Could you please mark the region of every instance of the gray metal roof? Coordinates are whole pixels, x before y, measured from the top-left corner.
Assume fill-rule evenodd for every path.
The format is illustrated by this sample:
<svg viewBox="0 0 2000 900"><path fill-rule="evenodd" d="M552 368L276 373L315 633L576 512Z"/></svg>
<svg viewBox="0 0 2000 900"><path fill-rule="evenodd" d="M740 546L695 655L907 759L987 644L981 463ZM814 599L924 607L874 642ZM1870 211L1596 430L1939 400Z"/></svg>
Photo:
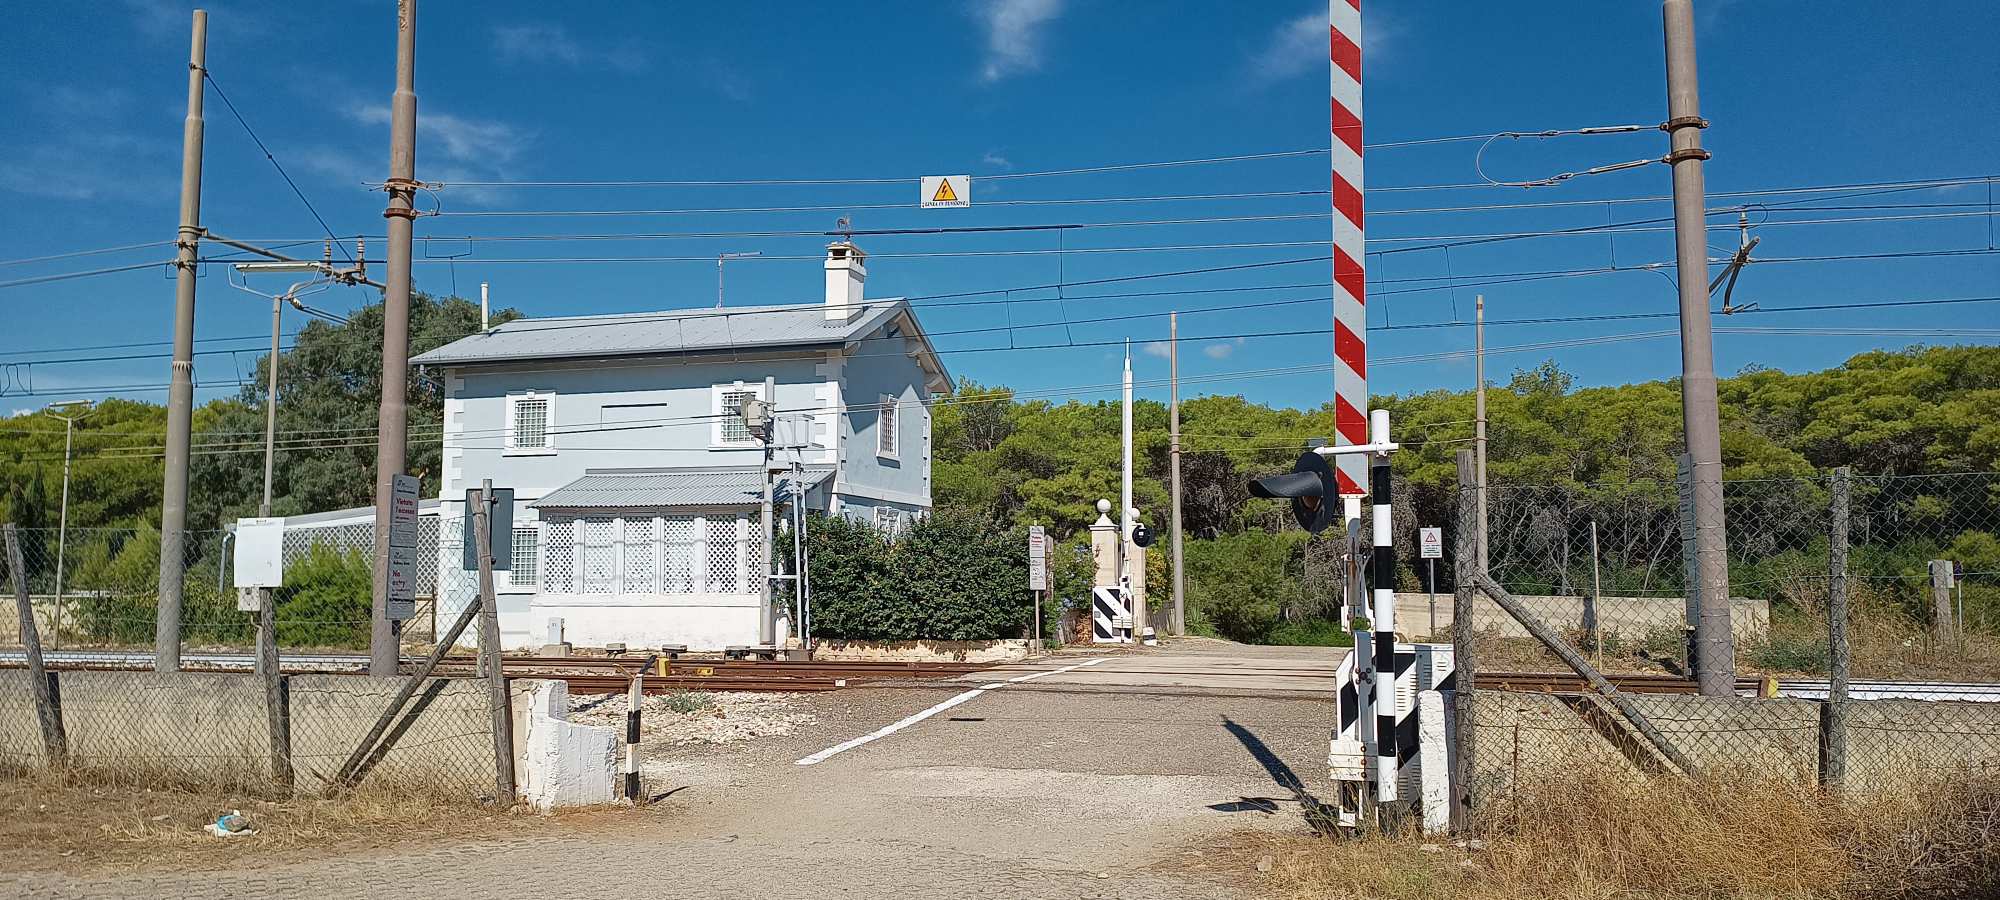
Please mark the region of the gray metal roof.
<svg viewBox="0 0 2000 900"><path fill-rule="evenodd" d="M726 468L630 469L592 470L529 505L538 509L643 509L669 507L735 507L759 505L763 495L757 467ZM834 473L832 466L806 466L803 480L807 489L816 488Z"/></svg>
<svg viewBox="0 0 2000 900"><path fill-rule="evenodd" d="M821 304L714 309L686 309L655 312L514 320L416 356L411 364L446 366L528 360L696 353L775 347L840 345L868 335L911 307L905 300L896 298L866 301L847 321L828 321Z"/></svg>

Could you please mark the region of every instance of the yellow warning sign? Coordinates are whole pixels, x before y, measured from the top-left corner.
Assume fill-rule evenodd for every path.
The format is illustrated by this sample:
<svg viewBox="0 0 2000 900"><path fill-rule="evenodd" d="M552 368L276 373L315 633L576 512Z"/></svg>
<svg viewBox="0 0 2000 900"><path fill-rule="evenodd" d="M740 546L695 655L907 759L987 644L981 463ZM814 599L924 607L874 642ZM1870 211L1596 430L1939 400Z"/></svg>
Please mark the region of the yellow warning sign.
<svg viewBox="0 0 2000 900"><path fill-rule="evenodd" d="M921 181L920 208L962 208L970 206L970 177L966 175L949 175L945 176L922 176Z"/></svg>

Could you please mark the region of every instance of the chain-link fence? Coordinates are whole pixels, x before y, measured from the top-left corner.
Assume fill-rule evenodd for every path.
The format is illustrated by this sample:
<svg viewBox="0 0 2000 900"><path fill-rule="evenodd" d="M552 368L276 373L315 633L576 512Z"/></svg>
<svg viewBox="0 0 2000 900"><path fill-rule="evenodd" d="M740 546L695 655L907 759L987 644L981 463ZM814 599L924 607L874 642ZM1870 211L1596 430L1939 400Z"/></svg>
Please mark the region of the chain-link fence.
<svg viewBox="0 0 2000 900"><path fill-rule="evenodd" d="M44 650L147 650L156 646L160 537L154 529L72 529L18 529L30 599ZM335 654L366 653L370 638L372 582L372 523L286 529L285 541L285 585L274 592L278 645L286 650ZM183 547L181 638L186 653L244 651L254 644L254 613L239 611L230 568L232 535L227 531L189 532ZM476 577L453 566L439 568L439 523L435 517L420 518L416 615L400 627L405 654L427 652L438 632L437 609L457 610L477 593ZM0 647L18 647L18 629L0 628Z"/></svg>
<svg viewBox="0 0 2000 900"><path fill-rule="evenodd" d="M1853 674L1859 678L2000 681L2000 473L1914 476L1852 476L1847 483L1847 503L1836 503L1835 475L1726 481L1723 488L1731 618L1738 671L1789 676L1827 674L1829 665L1828 619L1837 587L1844 584ZM1685 671L1691 605L1691 550L1683 545L1690 505L1674 483L1495 485L1488 492L1488 569L1494 577L1609 671ZM1487 666L1502 665L1515 655L1526 665L1540 653L1501 613L1481 607L1475 616L1491 645ZM1845 525L1844 565L1835 566L1836 525Z"/></svg>
<svg viewBox="0 0 2000 900"><path fill-rule="evenodd" d="M277 681L284 740L273 746L264 679L249 673L62 670L50 673L62 744L53 748L42 730L25 669L0 669L0 777L48 775L103 786L239 791L263 795L325 791L383 713L402 680L351 675L291 675ZM373 791L463 800L493 793L495 764L487 686L477 679L429 679L387 732L387 748L370 761L360 782ZM290 766L290 786L275 775Z"/></svg>
<svg viewBox="0 0 2000 900"><path fill-rule="evenodd" d="M1740 781L1785 780L1806 788L1837 787L1851 796L1907 796L2000 780L2000 703L1891 698L1843 701L1838 716L1829 716L1829 701L1792 698L1711 697L1661 693L1627 693L1626 697L1662 739L1657 745L1602 698L1584 693L1537 693L1480 689L1465 696L1461 774L1476 822L1506 815L1510 803L1525 798L1538 803L1550 786L1575 782L1581 773L1631 778L1671 774Z"/></svg>

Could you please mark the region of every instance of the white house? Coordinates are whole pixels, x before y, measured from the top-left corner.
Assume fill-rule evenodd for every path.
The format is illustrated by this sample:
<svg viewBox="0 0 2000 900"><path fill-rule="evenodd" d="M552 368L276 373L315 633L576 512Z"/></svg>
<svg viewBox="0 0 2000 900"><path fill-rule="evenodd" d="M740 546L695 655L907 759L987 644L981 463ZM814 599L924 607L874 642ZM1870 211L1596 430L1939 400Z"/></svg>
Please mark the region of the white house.
<svg viewBox="0 0 2000 900"><path fill-rule="evenodd" d="M887 529L931 507L930 399L948 392L952 383L907 301L863 299L865 253L844 240L828 247L823 303L516 320L419 355L411 363L445 372L440 583L474 584L461 562L463 497L485 479L514 491L511 568L496 574L503 643L510 648L540 646L546 619L562 618L567 639L578 646L683 644L699 650L758 643L765 549L758 533L763 450L736 415L745 397L765 399L809 436L802 458L808 508L872 521ZM451 622L471 592L440 589L439 621Z"/></svg>

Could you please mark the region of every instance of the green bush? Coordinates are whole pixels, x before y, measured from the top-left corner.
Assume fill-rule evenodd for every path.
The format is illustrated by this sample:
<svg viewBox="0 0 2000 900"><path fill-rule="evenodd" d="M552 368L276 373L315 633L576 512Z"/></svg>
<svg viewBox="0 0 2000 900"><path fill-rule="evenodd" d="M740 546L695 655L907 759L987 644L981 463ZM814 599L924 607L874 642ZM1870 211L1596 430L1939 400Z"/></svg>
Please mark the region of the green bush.
<svg viewBox="0 0 2000 900"><path fill-rule="evenodd" d="M279 590L275 615L279 641L284 646L337 647L363 647L369 642L373 575L369 560L359 551L340 551L324 544L313 544L302 558L287 563L283 587Z"/></svg>
<svg viewBox="0 0 2000 900"><path fill-rule="evenodd" d="M1020 637L1033 612L1026 584L1026 533L1009 531L976 514L942 510L914 521L891 540L869 525L842 518L815 517L808 524L812 571L813 629L817 637L860 640L985 640Z"/></svg>

